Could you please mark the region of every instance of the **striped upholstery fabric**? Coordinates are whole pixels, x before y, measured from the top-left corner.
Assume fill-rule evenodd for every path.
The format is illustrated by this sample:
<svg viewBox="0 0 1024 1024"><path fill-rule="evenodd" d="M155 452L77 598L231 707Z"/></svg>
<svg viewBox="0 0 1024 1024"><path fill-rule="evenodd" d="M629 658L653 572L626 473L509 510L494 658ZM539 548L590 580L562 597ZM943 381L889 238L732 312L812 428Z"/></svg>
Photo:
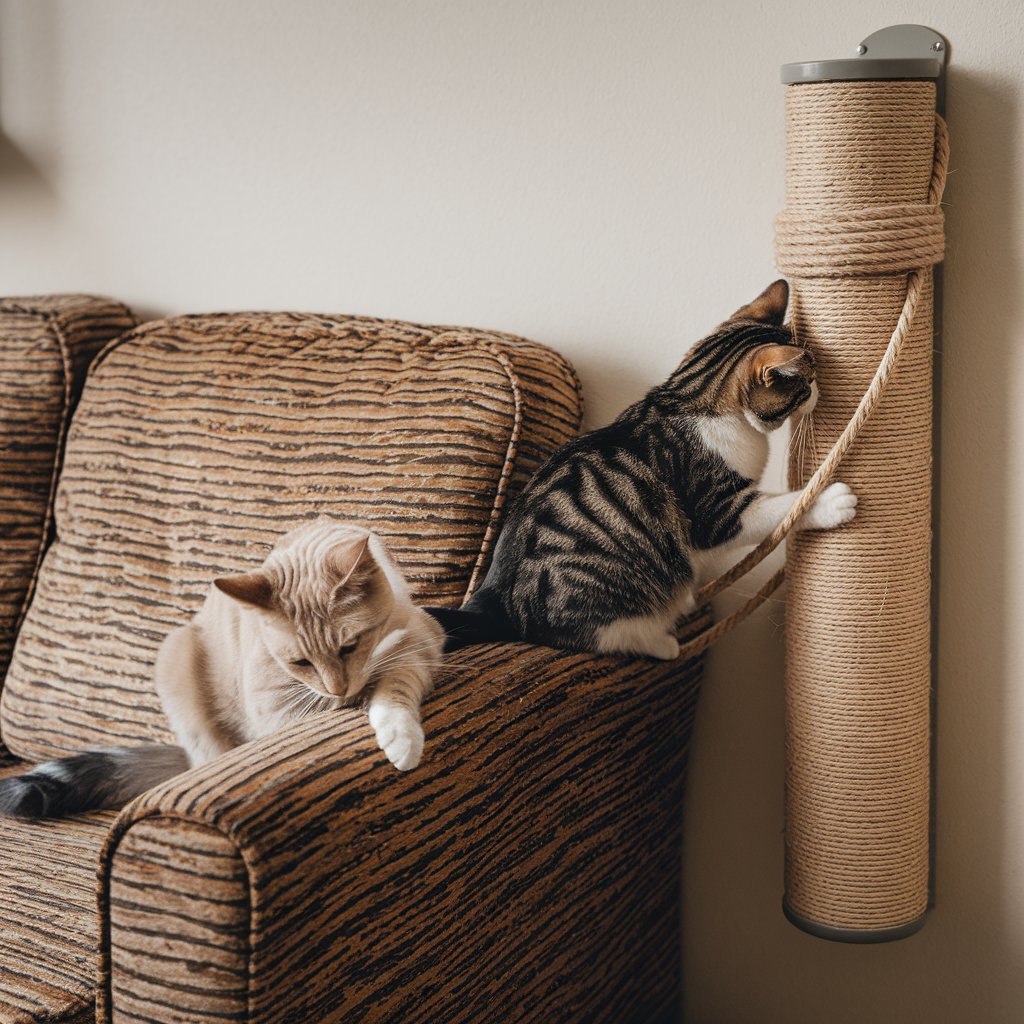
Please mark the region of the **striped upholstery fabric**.
<svg viewBox="0 0 1024 1024"><path fill-rule="evenodd" d="M125 306L107 299L83 295L0 299L0 539L0 681L7 669L17 629L48 538L53 494L66 425L90 360L107 341L134 326L137 321Z"/></svg>
<svg viewBox="0 0 1024 1024"><path fill-rule="evenodd" d="M458 651L425 708L426 754L420 768L406 775L391 771L359 712L320 715L190 772L142 796L121 814L104 851L100 871L101 944L97 1018L115 1022L345 1022L349 1024L651 1024L678 1019L678 883L683 776L701 666L567 654L525 645L494 645Z"/></svg>
<svg viewBox="0 0 1024 1024"><path fill-rule="evenodd" d="M117 860L122 872L110 877L106 897L113 926L104 931L104 944L117 971L105 973L116 995L116 1020L246 1020L250 946L251 909L248 875L236 847L222 832L198 822L183 823L175 818L152 816L118 838ZM172 963L174 984L164 982Z"/></svg>
<svg viewBox="0 0 1024 1024"><path fill-rule="evenodd" d="M0 716L3 741L15 754L35 761L95 744L170 738L149 677L161 637L197 610L213 576L256 565L285 526L323 511L370 526L388 539L419 600L457 605L480 578L509 492L521 484L549 452L578 431L581 412L578 384L569 363L541 345L503 335L360 318L266 313L181 317L145 325L116 341L93 367L70 431L56 504L57 539L47 553L4 687Z"/></svg>
<svg viewBox="0 0 1024 1024"><path fill-rule="evenodd" d="M682 787L701 661L678 664L568 654L525 645L494 645L457 651L425 706L426 752L420 768L404 775L388 766L362 713L351 711L310 719L157 787L124 810L104 840L111 815L97 814L61 823L0 823L0 1024L91 1022L96 930L91 899L100 842L97 1020L108 1022L254 1022L644 1024L675 1019L678 1006L678 877ZM0 707L4 742L32 760L92 744L167 737L148 676L162 634L196 609L213 574L256 564L284 525L323 510L367 524L388 538L420 599L455 604L481 579L506 500L549 451L578 430L581 399L569 364L539 345L498 334L349 318L277 314L182 317L143 326L113 343L91 373L71 430L56 503L57 531L20 633Z"/></svg>
<svg viewBox="0 0 1024 1024"><path fill-rule="evenodd" d="M7 1024L85 1024L94 1020L94 997L96 966L96 861L114 814L102 812L59 821L31 822L5 819L0 827L0 1023ZM23 770L9 755L0 755L0 777Z"/></svg>

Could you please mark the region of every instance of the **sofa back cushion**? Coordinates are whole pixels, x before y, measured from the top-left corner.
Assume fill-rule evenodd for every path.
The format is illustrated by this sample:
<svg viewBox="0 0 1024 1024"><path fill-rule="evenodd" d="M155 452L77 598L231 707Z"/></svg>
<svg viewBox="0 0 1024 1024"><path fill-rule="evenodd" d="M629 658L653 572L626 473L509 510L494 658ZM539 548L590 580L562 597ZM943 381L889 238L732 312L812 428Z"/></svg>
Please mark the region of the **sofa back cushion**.
<svg viewBox="0 0 1024 1024"><path fill-rule="evenodd" d="M86 294L0 299L0 681L8 667L18 627L49 537L54 487L70 411L80 392L88 363L105 344L138 323L125 305Z"/></svg>
<svg viewBox="0 0 1024 1024"><path fill-rule="evenodd" d="M213 577L258 565L278 536L295 523L323 512L373 528L388 542L420 603L459 604L481 578L507 500L551 451L578 431L581 409L577 380L566 361L542 345L493 333L358 318L264 313L180 317L148 324L124 336L94 364L71 427L56 502L57 537L43 562L34 599L20 631L0 708L2 739L17 755L37 759L98 744L171 739L150 679L157 647L165 634L198 610Z"/></svg>

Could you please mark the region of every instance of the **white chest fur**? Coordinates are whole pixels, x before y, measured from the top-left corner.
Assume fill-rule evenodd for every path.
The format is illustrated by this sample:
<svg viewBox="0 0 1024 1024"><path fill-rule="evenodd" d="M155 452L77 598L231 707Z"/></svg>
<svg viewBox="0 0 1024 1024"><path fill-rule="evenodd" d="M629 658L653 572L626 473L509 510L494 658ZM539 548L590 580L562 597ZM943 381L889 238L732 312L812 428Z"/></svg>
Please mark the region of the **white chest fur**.
<svg viewBox="0 0 1024 1024"><path fill-rule="evenodd" d="M696 416L693 421L700 436L707 447L719 455L731 469L743 476L756 482L760 480L767 462L769 447L767 436L756 429L740 414L722 416Z"/></svg>

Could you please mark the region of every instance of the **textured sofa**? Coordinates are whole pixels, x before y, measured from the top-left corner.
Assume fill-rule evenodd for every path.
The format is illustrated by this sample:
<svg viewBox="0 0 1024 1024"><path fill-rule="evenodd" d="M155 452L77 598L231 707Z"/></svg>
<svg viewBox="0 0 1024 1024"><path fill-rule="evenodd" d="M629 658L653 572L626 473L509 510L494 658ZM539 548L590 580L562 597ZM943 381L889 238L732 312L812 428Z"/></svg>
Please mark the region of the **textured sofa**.
<svg viewBox="0 0 1024 1024"><path fill-rule="evenodd" d="M153 789L124 809L47 822L0 820L0 1022L189 1022L652 1022L675 1019L679 994L678 878L683 779L700 665L585 656L525 645L486 645L453 654L423 710L427 742L423 763L407 775L391 769L359 710L311 718ZM255 565L284 526L322 511L361 522L385 536L423 603L459 604L481 580L508 501L548 453L578 430L582 400L568 362L541 345L501 334L352 317L270 313L180 317L141 325L117 302L75 296L11 301L0 306L0 675L0 773L84 747L171 739L149 679L160 638L196 610L212 576ZM86 362L108 341L91 366L77 409L67 424Z"/></svg>

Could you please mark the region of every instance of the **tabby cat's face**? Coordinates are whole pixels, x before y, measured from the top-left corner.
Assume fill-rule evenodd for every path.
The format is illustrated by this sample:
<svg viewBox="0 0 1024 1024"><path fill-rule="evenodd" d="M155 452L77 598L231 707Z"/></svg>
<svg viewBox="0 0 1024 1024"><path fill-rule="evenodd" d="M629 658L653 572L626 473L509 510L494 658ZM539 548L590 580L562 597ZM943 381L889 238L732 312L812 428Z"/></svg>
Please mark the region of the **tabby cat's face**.
<svg viewBox="0 0 1024 1024"><path fill-rule="evenodd" d="M690 407L712 416L742 415L751 426L764 434L775 430L791 417L804 415L813 407L817 397L813 359L809 351L797 343L790 327L783 322L788 301L788 286L781 280L773 283L753 301L736 312L712 334L695 345L668 382L675 396Z"/></svg>
<svg viewBox="0 0 1024 1024"><path fill-rule="evenodd" d="M287 675L320 695L351 698L359 694L372 675L374 653L386 633L395 598L386 576L370 549L368 532L322 518L283 537L258 572L214 581L219 590L242 602L251 613L259 615L260 632L268 652Z"/></svg>
<svg viewBox="0 0 1024 1024"><path fill-rule="evenodd" d="M790 344L770 344L756 347L740 367L736 399L747 421L756 429L763 433L768 433L776 429L791 417L799 418L811 411L817 400L817 390L812 357L806 349Z"/></svg>

